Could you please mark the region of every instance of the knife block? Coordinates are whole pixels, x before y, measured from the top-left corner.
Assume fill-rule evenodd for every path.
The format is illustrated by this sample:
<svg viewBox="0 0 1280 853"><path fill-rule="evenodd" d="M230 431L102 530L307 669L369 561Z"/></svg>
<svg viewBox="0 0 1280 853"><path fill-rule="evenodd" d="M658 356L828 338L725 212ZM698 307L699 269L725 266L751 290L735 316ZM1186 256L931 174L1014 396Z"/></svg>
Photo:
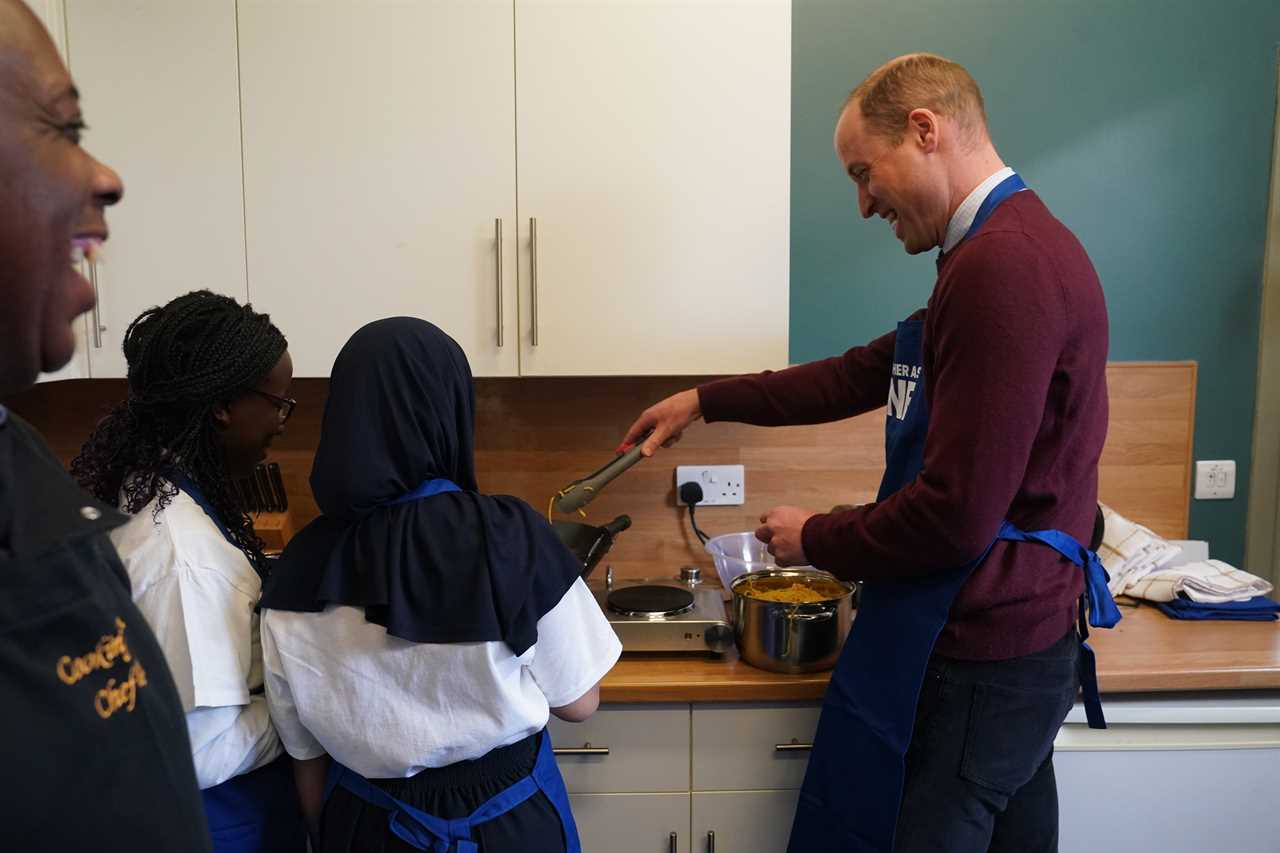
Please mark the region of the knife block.
<svg viewBox="0 0 1280 853"><path fill-rule="evenodd" d="M281 552L295 532L290 512L265 512L252 514L254 531L264 544L264 552L268 554L275 554Z"/></svg>

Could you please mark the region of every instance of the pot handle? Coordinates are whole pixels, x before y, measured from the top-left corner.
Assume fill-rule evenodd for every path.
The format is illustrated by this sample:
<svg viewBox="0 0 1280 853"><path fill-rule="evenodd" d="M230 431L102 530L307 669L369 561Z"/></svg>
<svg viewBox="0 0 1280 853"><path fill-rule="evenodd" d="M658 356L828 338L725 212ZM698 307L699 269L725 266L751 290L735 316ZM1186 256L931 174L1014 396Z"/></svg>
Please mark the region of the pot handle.
<svg viewBox="0 0 1280 853"><path fill-rule="evenodd" d="M834 616L836 611L833 609L811 614L804 614L798 613L796 607L786 610L785 617L787 625L783 635L783 647L780 654L785 658L790 655L793 635L795 631L795 622L815 622L828 620Z"/></svg>
<svg viewBox="0 0 1280 853"><path fill-rule="evenodd" d="M789 622L811 622L824 621L828 620L834 616L836 612L835 610L828 610L817 613L807 614L801 614L789 611L787 617Z"/></svg>

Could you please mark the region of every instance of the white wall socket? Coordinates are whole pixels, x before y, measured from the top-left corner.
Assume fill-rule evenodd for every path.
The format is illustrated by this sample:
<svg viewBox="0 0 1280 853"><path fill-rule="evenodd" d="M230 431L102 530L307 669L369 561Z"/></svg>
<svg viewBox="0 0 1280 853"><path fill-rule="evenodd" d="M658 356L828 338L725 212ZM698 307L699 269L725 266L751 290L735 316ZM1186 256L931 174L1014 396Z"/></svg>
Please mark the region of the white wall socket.
<svg viewBox="0 0 1280 853"><path fill-rule="evenodd" d="M675 468L675 478L677 503L682 505L679 495L679 489L686 482L696 482L702 487L703 498L696 506L740 505L744 504L745 494L745 467L741 465L682 465Z"/></svg>
<svg viewBox="0 0 1280 853"><path fill-rule="evenodd" d="M1197 460L1194 498L1200 500L1232 499L1235 495L1236 467L1235 460Z"/></svg>

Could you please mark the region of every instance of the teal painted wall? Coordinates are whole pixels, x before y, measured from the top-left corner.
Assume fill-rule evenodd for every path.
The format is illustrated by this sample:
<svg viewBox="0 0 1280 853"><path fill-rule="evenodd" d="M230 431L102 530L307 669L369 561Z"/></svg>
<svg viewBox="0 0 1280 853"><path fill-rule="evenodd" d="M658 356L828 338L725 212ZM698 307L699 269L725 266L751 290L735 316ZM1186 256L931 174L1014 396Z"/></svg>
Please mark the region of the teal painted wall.
<svg viewBox="0 0 1280 853"><path fill-rule="evenodd" d="M1233 501L1192 502L1191 535L1211 540L1214 555L1239 565L1243 557L1267 195L1276 99L1276 61L1280 35L1280 3L1275 0L1070 0L936 0L831 2L793 0L791 311L791 360L822 358L882 333L928 298L934 275L933 254L907 257L884 223L859 218L855 193L832 154L833 121L848 91L880 63L901 53L926 49L964 63L983 88L994 140L1003 157L1082 240L1100 274L1111 314L1111 360L1197 360L1199 365L1195 457L1238 460L1237 496Z"/></svg>

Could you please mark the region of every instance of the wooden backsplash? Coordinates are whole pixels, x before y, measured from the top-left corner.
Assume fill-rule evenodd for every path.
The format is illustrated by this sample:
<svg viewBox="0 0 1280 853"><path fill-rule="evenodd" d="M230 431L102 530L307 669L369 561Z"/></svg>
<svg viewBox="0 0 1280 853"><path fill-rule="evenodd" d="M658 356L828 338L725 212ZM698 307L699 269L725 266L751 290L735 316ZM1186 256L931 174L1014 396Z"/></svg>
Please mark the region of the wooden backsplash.
<svg viewBox="0 0 1280 853"><path fill-rule="evenodd" d="M873 499L883 467L883 413L877 412L834 424L773 429L731 424L696 424L676 446L638 464L615 481L587 509L590 522L602 523L627 512L634 522L605 559L619 576L671 575L682 565L712 566L690 529L684 508L676 506L673 471L680 464L744 464L746 501L743 507L706 507L698 512L699 525L708 535L754 529L763 511L782 502L822 510L840 503L861 503ZM477 469L482 490L515 494L542 510L556 489L606 463L633 418L648 404L699 381L698 377L477 379ZM1186 535L1195 375L1193 363L1124 363L1109 366L1112 407L1111 429L1101 465L1102 497L1126 515L1171 538ZM73 457L95 422L125 391L120 380L74 380L39 386L8 401L14 410L38 426L63 461ZM300 527L318 513L307 482L327 387L327 380L297 380L292 389L300 405L269 456L281 464L295 527Z"/></svg>

